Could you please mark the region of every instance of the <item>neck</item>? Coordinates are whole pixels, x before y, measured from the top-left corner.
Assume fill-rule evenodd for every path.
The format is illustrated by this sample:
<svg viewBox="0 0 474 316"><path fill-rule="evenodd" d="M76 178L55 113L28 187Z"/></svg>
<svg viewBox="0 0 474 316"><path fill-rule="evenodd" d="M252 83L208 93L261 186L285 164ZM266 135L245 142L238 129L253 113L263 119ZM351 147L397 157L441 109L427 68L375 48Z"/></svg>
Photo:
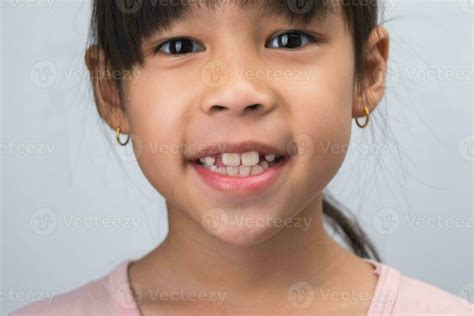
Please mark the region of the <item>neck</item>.
<svg viewBox="0 0 474 316"><path fill-rule="evenodd" d="M347 252L329 236L323 225L322 199L321 195L306 206L298 216L301 220L301 227L284 227L270 238L256 245L246 247L231 245L207 233L180 210L168 204L169 224L169 234L165 241L146 257L147 265L153 271L168 271L181 279L182 283L201 288L221 288L232 284L232 290L241 294L272 288L285 288L299 280L304 280L318 287L326 286L336 274L336 269L340 268L347 256Z"/></svg>

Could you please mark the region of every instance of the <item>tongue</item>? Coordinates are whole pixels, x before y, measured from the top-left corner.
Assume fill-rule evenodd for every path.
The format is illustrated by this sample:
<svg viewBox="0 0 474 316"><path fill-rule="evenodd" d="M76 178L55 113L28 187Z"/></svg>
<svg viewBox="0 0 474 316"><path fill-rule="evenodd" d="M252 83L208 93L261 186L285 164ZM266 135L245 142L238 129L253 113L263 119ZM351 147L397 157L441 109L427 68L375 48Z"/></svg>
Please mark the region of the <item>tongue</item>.
<svg viewBox="0 0 474 316"><path fill-rule="evenodd" d="M216 158L215 166L216 165L218 167L226 167L226 166L222 161L222 155L218 155Z"/></svg>

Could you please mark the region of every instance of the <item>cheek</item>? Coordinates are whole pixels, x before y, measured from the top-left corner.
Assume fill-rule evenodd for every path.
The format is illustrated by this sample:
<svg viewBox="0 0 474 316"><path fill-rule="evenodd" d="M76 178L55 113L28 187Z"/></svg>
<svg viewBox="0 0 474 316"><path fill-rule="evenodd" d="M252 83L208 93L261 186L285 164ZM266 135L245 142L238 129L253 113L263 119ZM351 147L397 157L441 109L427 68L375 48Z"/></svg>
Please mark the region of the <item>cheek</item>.
<svg viewBox="0 0 474 316"><path fill-rule="evenodd" d="M130 125L130 131L133 136L136 157L142 171L153 186L164 195L174 194L173 180L176 176L176 172L183 162L181 148L183 134L179 128L183 123L183 113L182 108L185 103L184 94L174 90L176 86L162 80L159 76L153 75L147 71L142 71L134 82L128 85L126 92L127 98L128 117Z"/></svg>
<svg viewBox="0 0 474 316"><path fill-rule="evenodd" d="M288 100L292 115L292 127L296 141L300 140L309 153L302 152L303 159L296 161L296 165L301 165L298 169L298 177L307 178L310 182L308 187L322 189L327 185L336 174L344 160L351 133L351 128L353 89L353 74L351 70L352 64L339 61L339 67L319 66L322 65L334 65L338 64L334 61L325 60L313 68L311 79L307 83L296 85L286 89L285 98Z"/></svg>

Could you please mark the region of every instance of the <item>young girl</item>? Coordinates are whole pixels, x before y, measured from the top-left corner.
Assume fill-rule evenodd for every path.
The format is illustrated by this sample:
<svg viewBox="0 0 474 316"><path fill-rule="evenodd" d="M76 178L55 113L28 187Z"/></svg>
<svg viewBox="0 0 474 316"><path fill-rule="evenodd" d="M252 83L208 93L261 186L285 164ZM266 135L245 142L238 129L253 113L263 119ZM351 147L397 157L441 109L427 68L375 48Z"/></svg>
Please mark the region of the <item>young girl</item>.
<svg viewBox="0 0 474 316"><path fill-rule="evenodd" d="M95 0L92 22L92 44L86 54L86 63L92 75L96 102L100 115L116 133L116 141L125 146L131 140L140 166L147 179L166 200L169 220L169 234L161 245L139 260L125 260L107 275L47 301L34 303L17 311L14 315L369 315L473 315L473 305L434 286L406 276L380 261L378 254L361 229L341 212L334 200L322 193L344 161L346 151L334 150L350 143L352 118L361 129L370 125L370 115L383 97L390 38L385 28L377 25L377 1L270 1L264 0L202 1L131 1ZM350 250L336 242L323 226L325 218L347 242Z"/></svg>

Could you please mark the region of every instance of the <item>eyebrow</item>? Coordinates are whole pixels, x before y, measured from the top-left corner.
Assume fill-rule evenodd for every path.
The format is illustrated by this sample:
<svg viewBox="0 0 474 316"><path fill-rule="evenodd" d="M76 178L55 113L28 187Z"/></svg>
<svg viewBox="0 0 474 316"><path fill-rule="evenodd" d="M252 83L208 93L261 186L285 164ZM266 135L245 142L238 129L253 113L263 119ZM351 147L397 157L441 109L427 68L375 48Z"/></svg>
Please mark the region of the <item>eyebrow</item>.
<svg viewBox="0 0 474 316"><path fill-rule="evenodd" d="M187 19L197 18L203 9L213 13L217 12L221 8L226 5L230 5L259 17L270 20L276 19L290 25L305 27L312 25L318 25L324 22L331 14L335 14L336 10L336 0L318 0L308 1L315 4L304 9L292 6L292 2L296 4L299 0L185 0L182 5L177 6L175 5L166 6L161 4L154 11L162 18L157 20L157 25L153 33L158 35L173 28L177 24L184 23Z"/></svg>

